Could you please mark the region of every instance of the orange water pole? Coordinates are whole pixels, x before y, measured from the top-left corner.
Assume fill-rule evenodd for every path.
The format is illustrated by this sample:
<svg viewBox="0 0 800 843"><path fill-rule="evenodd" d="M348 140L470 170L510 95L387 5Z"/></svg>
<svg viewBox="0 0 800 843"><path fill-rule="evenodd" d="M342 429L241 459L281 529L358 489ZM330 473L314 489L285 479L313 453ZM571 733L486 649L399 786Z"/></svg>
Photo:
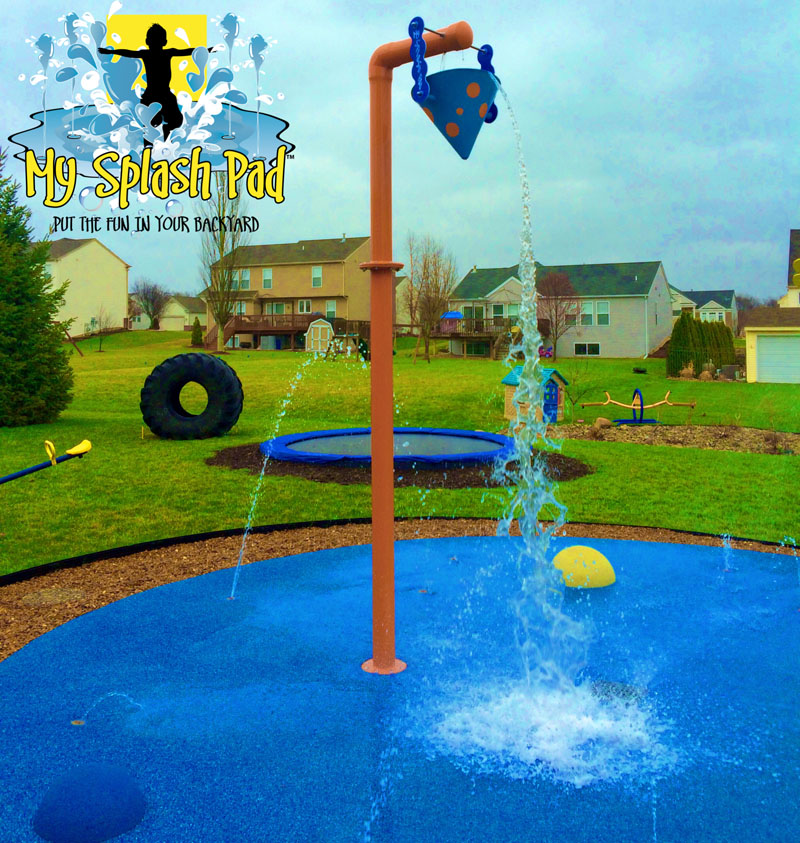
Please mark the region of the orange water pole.
<svg viewBox="0 0 800 843"><path fill-rule="evenodd" d="M393 276L404 265L393 261L392 252L391 85L394 68L411 61L411 38L382 45L373 53L369 66L370 100L371 260L360 267L371 272L370 342L371 364L372 559L373 656L362 664L364 671L382 674L393 674L403 671L407 665L395 655L394 530L393 424L393 381L392 348L393 314ZM462 21L433 33L425 32L426 57L469 48L474 40L469 23Z"/></svg>

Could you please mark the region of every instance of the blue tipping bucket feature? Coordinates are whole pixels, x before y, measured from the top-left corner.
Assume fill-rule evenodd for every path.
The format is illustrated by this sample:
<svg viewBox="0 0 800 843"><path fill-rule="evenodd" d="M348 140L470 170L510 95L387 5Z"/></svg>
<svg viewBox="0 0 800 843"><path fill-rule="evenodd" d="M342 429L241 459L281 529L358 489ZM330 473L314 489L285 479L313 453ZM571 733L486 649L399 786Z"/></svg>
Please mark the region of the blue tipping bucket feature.
<svg viewBox="0 0 800 843"><path fill-rule="evenodd" d="M460 68L438 72L428 77L427 81L430 88L430 95L420 106L463 160L468 158L487 115L494 102L499 86L494 74L481 69Z"/></svg>
<svg viewBox="0 0 800 843"><path fill-rule="evenodd" d="M408 29L411 40L412 76L415 81L411 91L412 99L418 103L450 144L463 159L468 159L483 122L490 123L497 118L497 108L494 102L499 86L492 63L493 49L488 43L480 48L478 57L480 69L458 69L442 71L427 78L427 65L425 61L426 43L423 37L424 21L418 15L410 21Z"/></svg>

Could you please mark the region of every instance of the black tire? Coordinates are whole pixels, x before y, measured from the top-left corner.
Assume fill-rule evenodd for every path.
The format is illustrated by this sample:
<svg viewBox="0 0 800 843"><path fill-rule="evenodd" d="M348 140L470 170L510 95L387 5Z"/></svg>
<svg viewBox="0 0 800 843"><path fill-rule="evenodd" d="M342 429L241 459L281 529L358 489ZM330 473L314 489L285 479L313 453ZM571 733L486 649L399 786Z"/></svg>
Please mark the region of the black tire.
<svg viewBox="0 0 800 843"><path fill-rule="evenodd" d="M243 393L241 383L234 370L226 363L218 358L203 353L185 353L168 359L154 369L145 382L140 394L140 407L144 421L153 433L161 438L187 440L221 436L230 430L239 418L243 404ZM207 406L201 414L194 415L186 411L180 403L180 393L184 386L191 382L197 383L206 390L208 397Z"/></svg>

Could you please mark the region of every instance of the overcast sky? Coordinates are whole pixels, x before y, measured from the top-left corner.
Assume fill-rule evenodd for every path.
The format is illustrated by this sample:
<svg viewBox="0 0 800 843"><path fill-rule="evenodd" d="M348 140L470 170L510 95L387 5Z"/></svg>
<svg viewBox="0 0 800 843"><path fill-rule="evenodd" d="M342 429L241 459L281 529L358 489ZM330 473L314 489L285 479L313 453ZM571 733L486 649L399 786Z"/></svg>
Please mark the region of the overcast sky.
<svg viewBox="0 0 800 843"><path fill-rule="evenodd" d="M494 65L517 114L531 182L535 257L544 264L661 260L669 282L681 289L734 288L738 293L772 297L785 291L790 227L800 228L800 109L798 105L800 6L795 0L701 0L607 0L485 3L297 0L283 5L243 0L229 6L126 0L122 13L207 13L210 44L221 40L210 18L232 11L244 17L243 35L258 33L278 40L266 58L263 90L276 98L269 111L291 123L284 136L298 147L286 173L286 201L278 206L268 199L250 205L262 225L253 243L275 243L369 233L367 64L377 45L406 37L408 22L416 14L436 28L464 18L473 26L476 46L489 42L494 47ZM411 99L410 64L394 71L393 102L395 260L404 260L406 233L432 234L454 253L459 269L514 265L519 257L520 191L512 126L502 101L497 122L484 126L469 160L462 162ZM39 108L39 91L17 77L36 72L36 55L24 38L63 34L62 14L74 11L105 19L106 3L72 5L34 0L4 5L3 137L32 125L27 115ZM132 265L131 280L144 275L182 293L200 290L198 235L101 235L103 242ZM429 60L429 71L478 64L473 50ZM37 229L45 231L53 214L31 199ZM23 167L15 160L8 169L22 181Z"/></svg>

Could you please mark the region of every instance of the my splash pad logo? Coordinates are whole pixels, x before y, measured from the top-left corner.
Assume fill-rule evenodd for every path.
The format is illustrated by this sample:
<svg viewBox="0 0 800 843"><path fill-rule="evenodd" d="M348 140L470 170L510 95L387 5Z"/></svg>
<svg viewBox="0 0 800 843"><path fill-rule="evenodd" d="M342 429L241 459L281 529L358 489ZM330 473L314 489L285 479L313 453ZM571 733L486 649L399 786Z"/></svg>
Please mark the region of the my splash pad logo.
<svg viewBox="0 0 800 843"><path fill-rule="evenodd" d="M75 194L80 176L100 180L97 184L81 188L78 199L87 211L97 211L106 199L112 209L128 209L133 198L142 203L152 197L167 201L166 212L180 213L180 197L210 199L217 171L223 173L229 199L243 195L283 202L285 161L295 146L280 138L289 123L261 110L273 102L273 97L262 91L265 59L275 41L257 34L245 38L241 33L243 20L231 12L213 20L221 38L218 44L209 43L205 15L120 15L121 3L114 0L105 23L89 14L69 13L60 20L65 34L57 39L46 33L30 40L41 68L28 79L22 73L19 79L41 89L41 110L30 115L39 124L9 138L25 150L15 155L25 163L27 197L43 188L45 207L62 208Z"/></svg>

